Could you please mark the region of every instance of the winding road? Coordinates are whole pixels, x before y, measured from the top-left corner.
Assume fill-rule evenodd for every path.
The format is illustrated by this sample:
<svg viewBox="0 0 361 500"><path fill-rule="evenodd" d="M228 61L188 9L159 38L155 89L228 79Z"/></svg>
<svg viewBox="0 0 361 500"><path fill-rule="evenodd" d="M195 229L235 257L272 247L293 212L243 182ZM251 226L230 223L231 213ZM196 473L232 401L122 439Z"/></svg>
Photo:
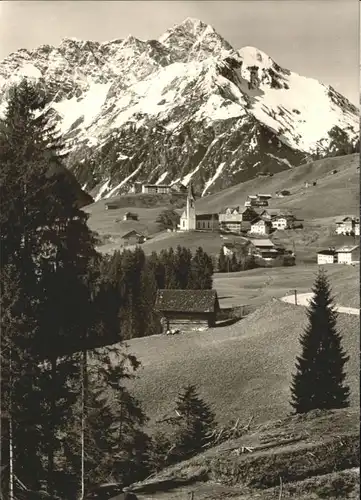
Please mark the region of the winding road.
<svg viewBox="0 0 361 500"><path fill-rule="evenodd" d="M347 307L341 306L336 304L335 308L338 313L353 315L360 315L360 309L358 308ZM297 294L297 305L304 306L308 306L311 299L314 293L303 293L301 294ZM295 304L295 297L292 293L292 295L288 295L281 298L280 300L287 303L291 304Z"/></svg>

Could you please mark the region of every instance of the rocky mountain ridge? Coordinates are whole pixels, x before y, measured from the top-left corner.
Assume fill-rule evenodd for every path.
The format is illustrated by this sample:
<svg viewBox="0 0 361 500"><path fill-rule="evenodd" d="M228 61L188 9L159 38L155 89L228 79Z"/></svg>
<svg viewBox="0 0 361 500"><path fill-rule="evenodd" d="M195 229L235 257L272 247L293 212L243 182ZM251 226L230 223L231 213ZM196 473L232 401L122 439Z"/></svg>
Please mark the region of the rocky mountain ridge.
<svg viewBox="0 0 361 500"><path fill-rule="evenodd" d="M204 195L254 177L261 172L276 172L297 166L313 155L326 156L334 153L339 146L354 149L358 137L359 121L357 108L332 88L283 68L261 51L252 47L236 50L210 26L196 19L187 19L166 32L157 40L141 41L132 36L104 43L64 39L58 47L44 45L32 51L22 49L10 55L0 63L0 114L4 113L9 88L23 77L31 79L44 91L49 107L69 150L68 166L74 173L83 187L99 199L127 192L134 181L174 183L179 180L186 184L191 180L200 194Z"/></svg>

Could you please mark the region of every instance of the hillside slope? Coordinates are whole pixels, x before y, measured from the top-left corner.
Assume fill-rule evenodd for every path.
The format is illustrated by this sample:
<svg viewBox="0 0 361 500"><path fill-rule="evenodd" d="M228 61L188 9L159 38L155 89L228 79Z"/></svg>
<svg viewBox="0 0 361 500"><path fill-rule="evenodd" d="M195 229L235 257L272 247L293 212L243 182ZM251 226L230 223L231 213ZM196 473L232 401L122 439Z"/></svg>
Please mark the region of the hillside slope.
<svg viewBox="0 0 361 500"><path fill-rule="evenodd" d="M154 429L155 420L172 413L176 396L184 385L195 384L199 389L201 396L213 406L220 423L239 417L246 422L253 415L256 423L284 417L289 413L290 383L296 356L299 352L299 338L306 320L306 309L272 300L239 322L231 326L214 328L202 333L197 332L174 336L159 336L129 340L129 349L142 363L138 378L131 384L135 394L142 403L145 410L151 419L150 427ZM348 381L351 387L352 404L357 406L359 399L359 317L342 314L338 320L338 327L343 336L343 345L350 357L347 367Z"/></svg>
<svg viewBox="0 0 361 500"><path fill-rule="evenodd" d="M359 496L359 425L358 412L356 408L328 411L313 411L306 415L298 415L290 416L282 420L270 421L263 425L253 426L240 438L227 441L177 465L167 468L145 481L132 486L131 490L136 492L139 499L182 500L193 497L199 500L220 500L224 499L245 500L272 500L276 499L313 500L337 498L356 500ZM248 448L242 453L243 446Z"/></svg>
<svg viewBox="0 0 361 500"><path fill-rule="evenodd" d="M260 193L267 193L273 196L269 203L270 208L286 208L292 210L295 215L303 219L318 219L326 217L336 217L346 214L359 214L359 195L360 191L359 180L359 172L360 158L358 154L324 159L308 163L286 172L282 172L270 177L259 177L236 185L212 195L203 198L196 201L196 210L210 212L219 210L227 206L244 205L248 195ZM289 190L292 194L283 198L275 198L276 191ZM306 182L310 183L311 187L305 188ZM311 186L315 180L317 185ZM333 174L334 169L338 172Z"/></svg>
<svg viewBox="0 0 361 500"><path fill-rule="evenodd" d="M97 200L127 191L134 180L170 183L180 179L186 184L191 180L203 195L254 177L260 171L279 172L303 163L309 155L329 155L340 149L353 150L358 139L359 121L357 108L331 87L281 67L269 56L253 47L234 48L209 25L196 19L187 19L169 30L157 40L139 40L132 36L103 43L66 38L57 47L43 45L33 50L22 49L6 57L0 64L0 116L5 109L9 88L25 77L38 84L47 98L48 106L69 149L69 164L81 183Z"/></svg>
<svg viewBox="0 0 361 500"><path fill-rule="evenodd" d="M289 249L295 248L298 263L304 262L308 263L316 261L316 252L321 249L354 242L352 238L345 238L335 235L335 219L344 215L357 215L359 211L359 154L345 156L315 161L285 172L278 173L271 177L258 177L211 195L196 200L196 209L201 212L217 212L227 206L243 205L248 194L267 193L272 194L269 207L290 209L295 215L303 220L304 229L292 231L278 231L272 236L273 240ZM141 246L147 253L182 244L193 249L202 245L206 251L214 255L218 254L223 241L218 234L199 232L187 234L181 233L160 233L156 221L157 216L163 209L172 207L168 202L162 206L148 208L144 206L135 209L139 214L139 225L152 238ZM117 238L122 230L122 225L117 222L127 210L135 211L134 205L125 206L119 209L107 211L102 200L84 209L90 214L89 224L92 229L102 234L110 234L114 240L100 247L100 251L111 252L120 247ZM276 198L274 193L283 189L289 190L292 194L283 198ZM305 189L305 182L309 182L311 186ZM316 186L312 186L313 181L317 182Z"/></svg>

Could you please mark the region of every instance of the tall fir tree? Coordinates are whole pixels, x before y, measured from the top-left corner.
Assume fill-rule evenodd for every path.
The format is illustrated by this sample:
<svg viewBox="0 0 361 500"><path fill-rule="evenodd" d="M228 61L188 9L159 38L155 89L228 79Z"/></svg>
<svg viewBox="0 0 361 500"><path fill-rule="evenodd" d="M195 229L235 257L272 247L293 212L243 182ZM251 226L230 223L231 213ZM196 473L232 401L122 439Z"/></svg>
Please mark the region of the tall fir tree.
<svg viewBox="0 0 361 500"><path fill-rule="evenodd" d="M307 310L308 324L300 339L302 354L297 358L296 369L291 387L292 396L291 404L296 413L305 413L315 409L335 409L349 406L349 388L345 383L345 377L344 366L349 358L344 351L341 344L341 336L337 331L337 315L328 279L325 271L321 269L318 274L312 289L313 297Z"/></svg>
<svg viewBox="0 0 361 500"><path fill-rule="evenodd" d="M220 273L226 272L227 268L227 256L224 254L223 247L222 247L219 254L218 261L218 272L222 272Z"/></svg>
<svg viewBox="0 0 361 500"><path fill-rule="evenodd" d="M187 385L179 395L176 404L176 410L180 416L179 427L177 434L175 455L179 457L185 458L201 451L207 443L210 435L214 430L216 426L215 416L209 405L204 402L197 393L196 387L192 385Z"/></svg>
<svg viewBox="0 0 361 500"><path fill-rule="evenodd" d="M175 280L176 284L175 288L180 289L187 289L190 276L190 270L191 266L192 254L188 248L178 245L176 249L175 256L175 274L176 278Z"/></svg>
<svg viewBox="0 0 361 500"><path fill-rule="evenodd" d="M213 263L211 257L204 251L202 247L199 247L196 252L192 259L191 264L190 279L189 277L188 288L191 289L212 289L213 281Z"/></svg>

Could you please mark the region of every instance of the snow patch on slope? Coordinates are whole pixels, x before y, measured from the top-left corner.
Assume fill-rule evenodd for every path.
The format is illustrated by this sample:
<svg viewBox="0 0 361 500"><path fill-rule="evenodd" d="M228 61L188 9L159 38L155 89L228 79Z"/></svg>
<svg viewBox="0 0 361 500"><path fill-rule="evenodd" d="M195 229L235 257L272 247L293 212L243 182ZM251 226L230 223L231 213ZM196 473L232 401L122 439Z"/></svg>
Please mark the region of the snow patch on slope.
<svg viewBox="0 0 361 500"><path fill-rule="evenodd" d="M111 179L108 179L101 187L98 192L98 193L94 199L95 203L96 202L103 198L103 193L104 193L109 189L109 185L111 181Z"/></svg>
<svg viewBox="0 0 361 500"><path fill-rule="evenodd" d="M78 119L83 118L82 124L81 125L82 129L89 126L100 112L103 105L106 99L111 83L101 84L92 83L89 89L83 98L79 100L75 97L51 105L59 114L63 118L59 126L61 132L63 133L67 132L70 128Z"/></svg>
<svg viewBox="0 0 361 500"><path fill-rule="evenodd" d="M216 170L215 174L208 180L202 193L201 196L202 197L204 196L209 188L220 175L221 174L225 164L225 162L221 162L223 163L220 163Z"/></svg>
<svg viewBox="0 0 361 500"><path fill-rule="evenodd" d="M143 165L139 165L137 169L133 171L130 175L121 181L118 185L111 189L112 190L103 197L105 198L109 198L119 189L124 185L133 177L136 175L142 166Z"/></svg>

